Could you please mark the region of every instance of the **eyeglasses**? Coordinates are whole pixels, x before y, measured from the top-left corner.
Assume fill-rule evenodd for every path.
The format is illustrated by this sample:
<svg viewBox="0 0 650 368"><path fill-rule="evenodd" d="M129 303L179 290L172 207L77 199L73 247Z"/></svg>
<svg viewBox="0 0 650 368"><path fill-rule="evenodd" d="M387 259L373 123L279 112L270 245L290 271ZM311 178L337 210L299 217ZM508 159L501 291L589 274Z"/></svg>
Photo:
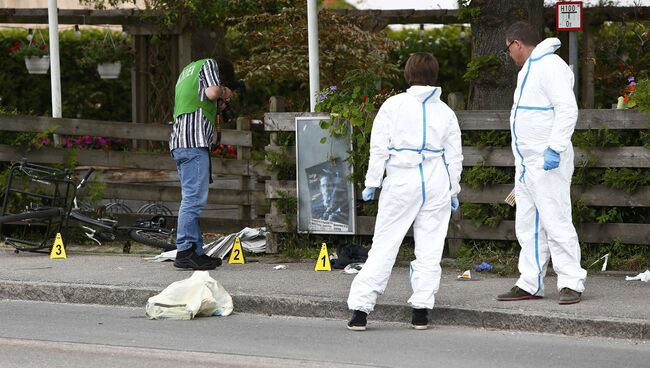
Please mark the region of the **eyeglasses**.
<svg viewBox="0 0 650 368"><path fill-rule="evenodd" d="M516 43L516 40L512 40L508 45L501 53L502 55L507 56L509 55L509 50L511 46L515 41Z"/></svg>

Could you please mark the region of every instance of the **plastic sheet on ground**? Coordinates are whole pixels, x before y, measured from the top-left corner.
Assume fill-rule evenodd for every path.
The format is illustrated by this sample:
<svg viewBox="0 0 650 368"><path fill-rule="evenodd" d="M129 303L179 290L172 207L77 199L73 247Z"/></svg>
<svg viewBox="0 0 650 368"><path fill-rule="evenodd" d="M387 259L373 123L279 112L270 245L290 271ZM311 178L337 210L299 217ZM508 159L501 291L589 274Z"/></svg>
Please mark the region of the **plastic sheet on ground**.
<svg viewBox="0 0 650 368"><path fill-rule="evenodd" d="M160 293L148 299L145 309L145 316L151 319L166 319L189 320L199 316L226 316L232 313L233 309L233 305L232 298L224 288L214 279L210 277L208 271L195 271L190 278L175 282L171 284Z"/></svg>
<svg viewBox="0 0 650 368"><path fill-rule="evenodd" d="M249 228L247 227L238 232L229 234L204 245L204 250L206 254L214 258L219 258L223 259L233 246L236 237L239 237L241 245L244 251L255 253L263 253L266 249L266 230L264 227L258 228ZM170 260L174 260L176 255L176 250L171 250L153 257L145 258L145 259L158 262Z"/></svg>
<svg viewBox="0 0 650 368"><path fill-rule="evenodd" d="M630 276L626 276L625 280L628 281L635 280L639 280L645 282L650 282L650 270L646 270L645 272L641 273L640 273L636 276L632 277Z"/></svg>

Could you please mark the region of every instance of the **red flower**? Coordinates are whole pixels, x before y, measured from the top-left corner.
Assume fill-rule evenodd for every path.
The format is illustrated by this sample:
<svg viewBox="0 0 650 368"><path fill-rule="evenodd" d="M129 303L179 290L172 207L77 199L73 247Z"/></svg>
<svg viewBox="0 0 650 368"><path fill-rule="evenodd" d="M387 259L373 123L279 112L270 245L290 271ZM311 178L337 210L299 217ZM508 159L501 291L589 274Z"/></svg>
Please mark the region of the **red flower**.
<svg viewBox="0 0 650 368"><path fill-rule="evenodd" d="M627 94L624 94L623 99L624 97L624 101L626 104L629 100L629 98Z"/></svg>
<svg viewBox="0 0 650 368"><path fill-rule="evenodd" d="M635 85L628 85L627 87L627 91L629 92L633 92L635 89Z"/></svg>
<svg viewBox="0 0 650 368"><path fill-rule="evenodd" d="M364 103L366 102L368 97L364 95L363 97L362 95L361 102Z"/></svg>
<svg viewBox="0 0 650 368"><path fill-rule="evenodd" d="M48 47L47 46L45 43L41 43L39 47L39 49L44 50Z"/></svg>

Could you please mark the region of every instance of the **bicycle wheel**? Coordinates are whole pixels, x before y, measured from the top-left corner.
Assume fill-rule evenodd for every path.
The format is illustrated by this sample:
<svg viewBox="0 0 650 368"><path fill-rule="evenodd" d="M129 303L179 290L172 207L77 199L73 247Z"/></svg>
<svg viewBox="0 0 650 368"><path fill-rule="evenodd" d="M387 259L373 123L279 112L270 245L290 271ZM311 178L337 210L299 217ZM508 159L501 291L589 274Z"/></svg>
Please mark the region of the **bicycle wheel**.
<svg viewBox="0 0 650 368"><path fill-rule="evenodd" d="M40 209L30 210L17 214L9 215L0 217L0 224L11 222L15 222L19 221L37 219L59 217L63 212L63 208L46 208L44 209Z"/></svg>
<svg viewBox="0 0 650 368"><path fill-rule="evenodd" d="M129 235L132 240L147 245L160 248L167 251L176 249L175 240L176 242L176 233L168 230L160 229L137 229L129 231Z"/></svg>

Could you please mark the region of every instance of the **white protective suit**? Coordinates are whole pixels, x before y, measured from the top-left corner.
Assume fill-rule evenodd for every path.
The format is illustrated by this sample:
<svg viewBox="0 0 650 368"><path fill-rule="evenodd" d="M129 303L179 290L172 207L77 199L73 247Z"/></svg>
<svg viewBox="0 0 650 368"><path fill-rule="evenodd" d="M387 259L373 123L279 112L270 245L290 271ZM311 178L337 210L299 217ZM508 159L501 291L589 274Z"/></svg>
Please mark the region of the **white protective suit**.
<svg viewBox="0 0 650 368"><path fill-rule="evenodd" d="M462 168L462 153L460 129L454 112L440 99L441 91L440 87L424 86L412 86L405 92L389 98L381 107L374 121L372 129L369 165L365 180L365 187L382 187L372 246L368 258L359 274L353 280L348 300L348 308L368 313L373 310L377 298L385 289L401 243L412 223L415 243L415 259L410 265L410 281L413 293L408 302L415 308L432 308L434 304L434 295L438 289L441 272L440 263L451 211L451 197L460 191L459 181ZM385 170L386 176L382 183Z"/></svg>
<svg viewBox="0 0 650 368"><path fill-rule="evenodd" d="M578 114L573 88L574 77L570 68L555 52L561 45L558 38L548 38L536 46L519 72L510 119L513 152L515 159L516 234L521 247L519 262L520 277L515 285L533 295L544 296L543 280L550 256L553 261L553 267L558 276L558 290L567 287L579 292L583 292L586 272L580 265L580 250L577 234L572 223L570 191L571 180L574 167L574 154L571 140ZM544 152L548 146L560 154L559 168L547 171L543 170Z"/></svg>

